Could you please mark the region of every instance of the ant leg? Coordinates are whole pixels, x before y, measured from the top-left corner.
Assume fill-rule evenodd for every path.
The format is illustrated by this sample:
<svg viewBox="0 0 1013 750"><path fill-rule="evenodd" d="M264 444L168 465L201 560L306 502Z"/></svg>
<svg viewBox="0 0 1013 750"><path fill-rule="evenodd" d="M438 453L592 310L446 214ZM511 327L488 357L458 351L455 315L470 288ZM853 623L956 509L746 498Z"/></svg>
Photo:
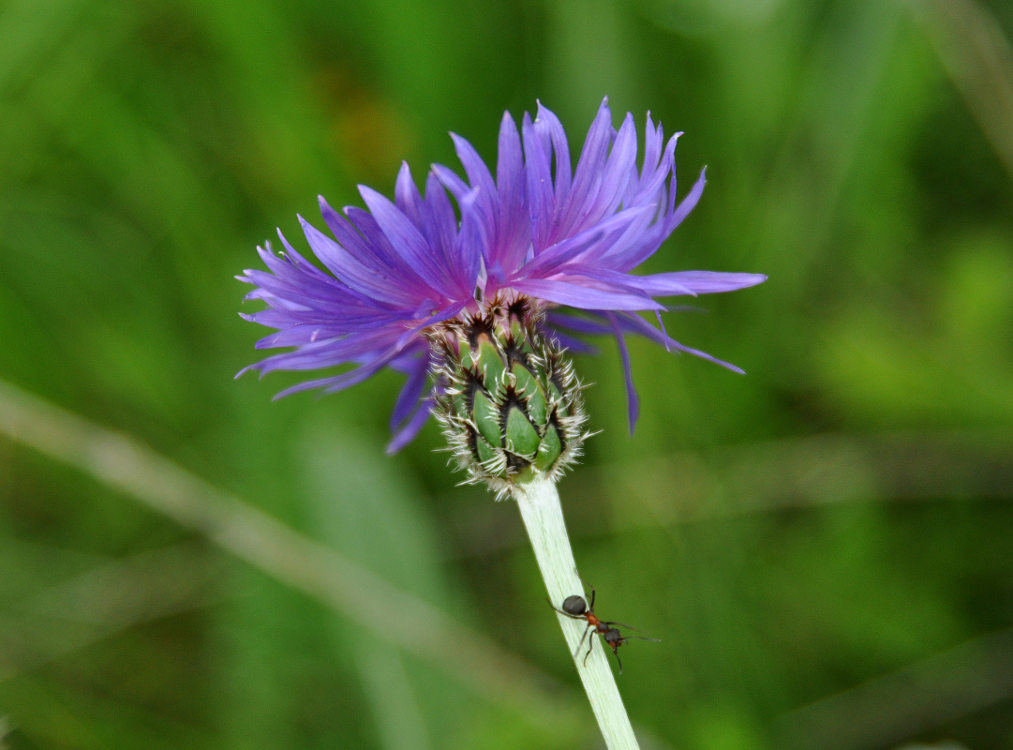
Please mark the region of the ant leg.
<svg viewBox="0 0 1013 750"><path fill-rule="evenodd" d="M590 625L585 629L580 640L577 645L572 655L575 660L579 652L585 639L590 631Z"/></svg>
<svg viewBox="0 0 1013 750"><path fill-rule="evenodd" d="M621 660L616 649L614 652L617 662L619 670L619 674L622 675L623 673L622 667Z"/></svg>
<svg viewBox="0 0 1013 750"><path fill-rule="evenodd" d="M594 640L592 635L592 637L588 639L589 646L584 658L584 665L586 665L587 658L588 658L592 650Z"/></svg>
<svg viewBox="0 0 1013 750"><path fill-rule="evenodd" d="M595 598L596 592L594 587L592 585L591 592L590 603L588 607L588 612L593 612L594 608Z"/></svg>

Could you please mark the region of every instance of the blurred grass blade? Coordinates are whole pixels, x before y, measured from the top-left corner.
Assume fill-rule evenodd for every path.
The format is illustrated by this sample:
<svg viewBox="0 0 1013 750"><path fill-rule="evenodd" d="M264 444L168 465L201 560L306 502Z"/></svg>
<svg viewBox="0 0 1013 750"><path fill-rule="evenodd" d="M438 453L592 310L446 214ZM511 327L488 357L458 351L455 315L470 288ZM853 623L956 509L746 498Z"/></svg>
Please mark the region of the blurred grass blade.
<svg viewBox="0 0 1013 750"><path fill-rule="evenodd" d="M1013 689L1013 629L1006 629L971 640L850 689L798 709L781 717L776 726L779 735L775 747L821 748L825 750L842 750L860 747L887 747L894 743L922 735L929 730L1008 699Z"/></svg>
<svg viewBox="0 0 1013 750"><path fill-rule="evenodd" d="M405 477L390 471L390 459L348 437L347 432L329 422L311 427L303 437L298 454L303 460L299 475L307 485L300 495L308 506L305 514L316 533L328 546L342 552L405 591L416 592L441 606L448 604L449 594L445 586L437 535L418 501L419 490ZM419 704L423 690L444 695L444 710L456 715L466 708L453 704L453 692L440 685L443 673L426 666L432 674L419 675L407 669L398 650L370 633L361 633L351 647L363 691L370 705L376 734L382 747L397 750L406 747L428 748L430 732ZM335 623L334 642L339 648L349 648L345 623Z"/></svg>
<svg viewBox="0 0 1013 750"><path fill-rule="evenodd" d="M66 462L184 526L197 530L221 547L273 577L319 600L367 631L448 672L479 695L514 708L533 723L558 726L560 715L577 710L568 698L559 699L554 680L482 636L466 628L430 604L394 586L361 565L296 532L225 491L211 485L128 436L108 430L36 398L6 382L0 381L0 433L60 461ZM454 644L452 659L446 653L446 644Z"/></svg>
<svg viewBox="0 0 1013 750"><path fill-rule="evenodd" d="M203 544L183 543L171 547L149 551L94 567L57 585L47 587L4 608L0 615L0 683L137 625L188 610L209 606L222 598L213 585L220 577L220 566L209 563L202 554Z"/></svg>
<svg viewBox="0 0 1013 750"><path fill-rule="evenodd" d="M943 65L964 98L970 111L1002 162L1009 176L1013 179L1013 48L993 14L980 3L969 0L922 0L911 3L937 50Z"/></svg>

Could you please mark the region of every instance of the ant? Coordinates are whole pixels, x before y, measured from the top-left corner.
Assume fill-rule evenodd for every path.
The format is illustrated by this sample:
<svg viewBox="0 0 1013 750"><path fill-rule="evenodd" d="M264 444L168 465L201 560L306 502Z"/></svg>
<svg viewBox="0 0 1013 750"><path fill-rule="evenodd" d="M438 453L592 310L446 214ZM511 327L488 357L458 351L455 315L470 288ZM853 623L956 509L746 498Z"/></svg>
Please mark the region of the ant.
<svg viewBox="0 0 1013 750"><path fill-rule="evenodd" d="M623 636L616 626L636 630L631 626L615 621L603 621L594 613L595 593L593 586L589 605L581 595L570 595L562 602L562 610L549 603L556 612L572 619L581 619L586 620L587 626L574 652L575 659L585 639L593 631L601 635L604 641L612 650L616 658L620 674L622 674L622 665L618 653L618 648L632 638L655 642L661 642L657 639L641 636ZM593 640L588 638L588 649L584 658L585 664L593 646Z"/></svg>

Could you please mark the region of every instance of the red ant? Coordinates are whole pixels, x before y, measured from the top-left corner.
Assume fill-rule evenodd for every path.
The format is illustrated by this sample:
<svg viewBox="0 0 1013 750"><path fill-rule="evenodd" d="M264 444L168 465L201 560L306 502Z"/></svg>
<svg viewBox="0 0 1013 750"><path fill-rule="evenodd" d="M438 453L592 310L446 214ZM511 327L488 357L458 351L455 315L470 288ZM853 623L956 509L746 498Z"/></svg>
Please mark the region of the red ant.
<svg viewBox="0 0 1013 750"><path fill-rule="evenodd" d="M587 626L574 652L575 659L585 639L592 630L602 636L604 641L613 651L621 674L622 670L621 660L618 654L618 648L632 638L655 642L661 642L657 639L641 636L622 636L616 625L633 630L637 629L620 622L600 620L594 612L595 592L593 588L589 605L581 595L570 595L562 602L562 609L556 608L550 601L550 605L556 612L572 619L581 619L586 620ZM593 646L593 640L588 638L589 646L584 658L585 664Z"/></svg>

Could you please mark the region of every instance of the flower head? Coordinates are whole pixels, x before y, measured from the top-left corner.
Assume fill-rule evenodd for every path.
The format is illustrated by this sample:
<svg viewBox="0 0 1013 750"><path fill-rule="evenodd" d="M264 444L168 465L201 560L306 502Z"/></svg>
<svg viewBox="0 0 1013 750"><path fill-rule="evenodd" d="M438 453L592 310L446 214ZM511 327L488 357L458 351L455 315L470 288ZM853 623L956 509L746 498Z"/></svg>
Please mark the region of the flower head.
<svg viewBox="0 0 1013 750"><path fill-rule="evenodd" d="M571 166L569 146L559 119L540 104L535 119L525 113L519 130L507 112L502 120L494 175L467 140L452 134L465 177L444 166L432 166L421 193L405 164L398 174L393 201L366 187L358 188L367 208L347 207L339 214L320 197L320 208L331 237L299 217L306 240L323 269L305 259L278 233L286 252L276 256L269 247L257 248L268 270L248 270L238 278L256 287L246 298L263 300L268 308L242 317L277 330L257 343L257 349L291 348L248 367L266 373L277 370L318 370L352 364L354 368L303 382L278 395L317 388L327 392L342 390L388 367L406 373L407 381L392 411L393 451L416 436L437 402L447 403L447 392L473 389L438 368L477 340L473 322L524 320L534 338L526 350L538 359L543 345L577 351L592 350L578 335L609 334L617 337L626 375L631 430L638 413L624 338L627 333L641 334L671 350L686 352L740 370L669 338L660 320L657 328L637 313L666 309L656 298L730 291L758 284L766 278L760 274L690 271L637 275L630 272L655 253L698 202L704 186L703 172L682 200L677 202L674 153L678 134L667 140L648 114L639 167L637 134L630 113L615 130L607 102L603 102L588 132L575 168ZM574 399L556 404L570 421L568 430L548 437L538 428L542 442L579 434L583 422ZM512 398L528 399L531 392L518 387ZM470 433L476 432L474 418L465 416ZM581 314L558 312L569 307Z"/></svg>

